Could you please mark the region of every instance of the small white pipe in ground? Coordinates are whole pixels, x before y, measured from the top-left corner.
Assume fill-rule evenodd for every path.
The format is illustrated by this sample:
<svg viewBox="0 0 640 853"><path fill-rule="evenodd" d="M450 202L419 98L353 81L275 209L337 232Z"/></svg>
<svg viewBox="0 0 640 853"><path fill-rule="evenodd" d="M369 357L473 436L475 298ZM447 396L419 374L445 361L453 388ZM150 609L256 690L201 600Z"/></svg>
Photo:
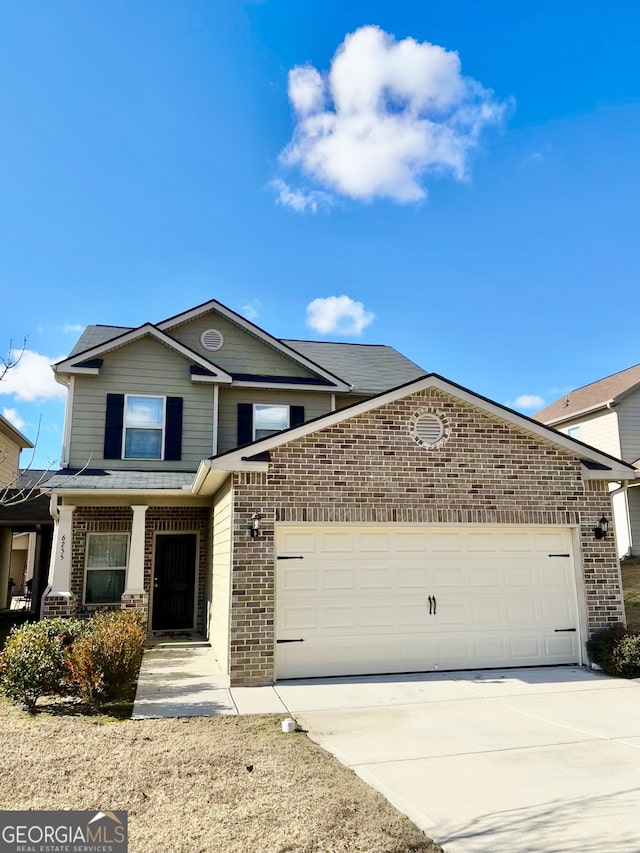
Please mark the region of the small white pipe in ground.
<svg viewBox="0 0 640 853"><path fill-rule="evenodd" d="M288 718L283 720L281 725L283 733L291 733L295 732L296 728L296 721L290 718Z"/></svg>

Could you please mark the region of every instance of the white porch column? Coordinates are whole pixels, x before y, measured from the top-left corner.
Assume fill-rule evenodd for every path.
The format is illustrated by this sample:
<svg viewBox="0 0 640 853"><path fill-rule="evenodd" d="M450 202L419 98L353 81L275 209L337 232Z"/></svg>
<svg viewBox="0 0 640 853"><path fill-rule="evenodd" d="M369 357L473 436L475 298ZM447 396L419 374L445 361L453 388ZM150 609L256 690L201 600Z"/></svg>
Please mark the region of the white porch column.
<svg viewBox="0 0 640 853"><path fill-rule="evenodd" d="M54 533L49 574L49 584L51 588L48 596L62 596L71 594L71 561L72 549L73 515L76 506L65 505L58 508L59 517L54 529Z"/></svg>
<svg viewBox="0 0 640 853"><path fill-rule="evenodd" d="M148 506L144 505L132 505L133 516L128 568L124 595L134 594L139 595L145 593L144 584L145 531L145 519Z"/></svg>
<svg viewBox="0 0 640 853"><path fill-rule="evenodd" d="M58 508L58 516L54 529L48 584L48 589L43 600L41 616L46 617L69 617L75 615L76 609L76 599L71 590L71 571L74 506L65 505Z"/></svg>

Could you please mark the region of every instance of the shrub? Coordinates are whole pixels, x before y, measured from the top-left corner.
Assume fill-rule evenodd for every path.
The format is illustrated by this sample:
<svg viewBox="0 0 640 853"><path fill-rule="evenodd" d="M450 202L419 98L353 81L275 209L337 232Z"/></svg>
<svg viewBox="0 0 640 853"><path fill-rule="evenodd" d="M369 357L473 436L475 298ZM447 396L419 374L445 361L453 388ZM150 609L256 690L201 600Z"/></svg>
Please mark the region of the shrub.
<svg viewBox="0 0 640 853"><path fill-rule="evenodd" d="M85 624L77 620L57 618L15 627L10 633L0 657L0 687L5 695L13 701L21 704L30 712L34 711L38 698L45 695L60 694L65 691L65 651L85 629Z"/></svg>
<svg viewBox="0 0 640 853"><path fill-rule="evenodd" d="M640 675L640 634L629 632L621 625L597 632L587 643L587 649L590 659L599 666L608 674L620 677L631 678Z"/></svg>
<svg viewBox="0 0 640 853"><path fill-rule="evenodd" d="M95 711L110 701L121 699L131 700L142 657L146 635L144 618L137 611L114 611L96 614L88 623L88 630L69 647L65 655L65 662L67 678L75 693Z"/></svg>

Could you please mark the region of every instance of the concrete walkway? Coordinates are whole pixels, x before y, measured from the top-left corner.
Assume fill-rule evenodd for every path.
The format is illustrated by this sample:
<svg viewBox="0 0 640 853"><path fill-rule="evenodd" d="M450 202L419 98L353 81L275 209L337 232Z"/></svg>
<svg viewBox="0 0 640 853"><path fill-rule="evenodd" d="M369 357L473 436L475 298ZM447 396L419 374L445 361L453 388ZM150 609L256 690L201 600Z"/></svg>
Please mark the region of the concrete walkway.
<svg viewBox="0 0 640 853"><path fill-rule="evenodd" d="M288 713L286 708L272 687L244 688L229 688L229 678L220 673L212 650L206 641L186 639L169 639L152 642L145 651L139 676L132 718L141 719L164 717L209 716L221 714Z"/></svg>

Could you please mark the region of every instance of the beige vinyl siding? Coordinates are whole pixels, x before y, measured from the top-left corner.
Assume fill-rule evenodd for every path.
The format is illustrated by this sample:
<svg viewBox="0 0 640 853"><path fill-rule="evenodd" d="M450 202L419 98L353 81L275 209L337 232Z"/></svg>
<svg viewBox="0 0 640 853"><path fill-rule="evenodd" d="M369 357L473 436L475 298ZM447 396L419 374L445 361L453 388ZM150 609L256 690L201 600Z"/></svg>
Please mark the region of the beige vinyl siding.
<svg viewBox="0 0 640 853"><path fill-rule="evenodd" d="M229 660L230 613L231 603L232 529L232 491L230 480L214 497L212 524L212 578L208 625L208 637L218 661L224 672L228 672Z"/></svg>
<svg viewBox="0 0 640 853"><path fill-rule="evenodd" d="M17 475L20 448L14 441L4 434L0 432L0 489L7 486L15 487L15 479Z"/></svg>
<svg viewBox="0 0 640 853"><path fill-rule="evenodd" d="M621 448L618 427L618 418L616 410L606 410L594 414L563 423L558 429L563 433L568 435L571 428L575 426L579 427L579 435L575 436L581 441L620 459Z"/></svg>
<svg viewBox="0 0 640 853"><path fill-rule="evenodd" d="M70 445L70 465L75 468L80 466L137 469L195 470L201 459L211 455L213 440L213 387L209 384L191 383L188 360L151 338L144 338L105 355L103 365L98 376L76 376L75 381L74 403ZM107 393L135 394L183 397L182 457L180 461L161 462L157 460L103 460L103 451Z"/></svg>
<svg viewBox="0 0 640 853"><path fill-rule="evenodd" d="M625 461L634 462L640 458L640 390L637 390L621 400L617 407L621 444L622 457Z"/></svg>
<svg viewBox="0 0 640 853"><path fill-rule="evenodd" d="M250 334L216 313L211 312L176 328L167 330L168 334L229 373L240 373L315 378L315 374L291 358L281 353L258 338ZM224 346L218 351L212 352L201 346L200 335L208 329L217 329L224 336Z"/></svg>
<svg viewBox="0 0 640 853"><path fill-rule="evenodd" d="M221 386L219 397L219 441L218 452L222 453L237 447L237 403L267 404L278 405L300 405L305 407L305 422L331 411L331 394L327 392L281 391L264 389L237 389Z"/></svg>

